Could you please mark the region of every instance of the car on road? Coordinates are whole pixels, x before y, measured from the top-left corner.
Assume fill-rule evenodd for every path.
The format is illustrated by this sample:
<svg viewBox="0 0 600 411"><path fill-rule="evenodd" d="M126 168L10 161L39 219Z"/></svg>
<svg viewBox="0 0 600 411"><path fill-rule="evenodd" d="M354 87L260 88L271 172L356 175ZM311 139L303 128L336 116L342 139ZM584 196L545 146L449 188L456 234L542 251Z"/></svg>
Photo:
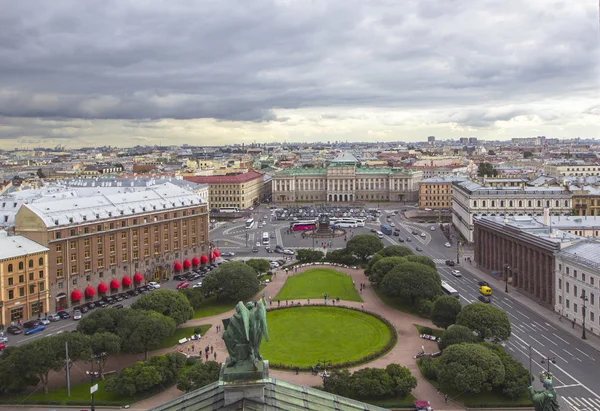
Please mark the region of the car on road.
<svg viewBox="0 0 600 411"><path fill-rule="evenodd" d="M42 325L41 321L37 320L31 320L22 324L23 328L30 329L35 327L39 325Z"/></svg>
<svg viewBox="0 0 600 411"><path fill-rule="evenodd" d="M294 251L290 249L285 249L283 252L284 254L289 255L294 255Z"/></svg>
<svg viewBox="0 0 600 411"><path fill-rule="evenodd" d="M399 239L396 241L401 242L403 242L401 243L405 242L405 240L401 238L397 238Z"/></svg>
<svg viewBox="0 0 600 411"><path fill-rule="evenodd" d="M123 304L115 304L113 308L117 309L121 309L124 308Z"/></svg>
<svg viewBox="0 0 600 411"><path fill-rule="evenodd" d="M489 296L485 296L482 295L478 296L478 300L484 303L491 303L491 298Z"/></svg>
<svg viewBox="0 0 600 411"><path fill-rule="evenodd" d="M419 252L423 251L423 249L419 247L416 247L416 251L420 251Z"/></svg>
<svg viewBox="0 0 600 411"><path fill-rule="evenodd" d="M259 249L258 246L254 246L252 249L253 254L254 253L258 253ZM278 252L277 249L276 252Z"/></svg>
<svg viewBox="0 0 600 411"><path fill-rule="evenodd" d="M21 328L17 326L12 325L12 326L7 327L6 331L10 334L14 335L18 335L22 333L23 332Z"/></svg>
<svg viewBox="0 0 600 411"><path fill-rule="evenodd" d="M222 256L235 256L235 253L233 252L225 252L220 255Z"/></svg>
<svg viewBox="0 0 600 411"><path fill-rule="evenodd" d="M423 231L421 234L420 232L420 236L424 238L426 237L426 235Z"/></svg>
<svg viewBox="0 0 600 411"><path fill-rule="evenodd" d="M454 277L462 277L462 275L460 271L458 270L452 270L451 273Z"/></svg>
<svg viewBox="0 0 600 411"><path fill-rule="evenodd" d="M61 317L57 314L51 314L48 316L48 320L52 322L56 322L61 320Z"/></svg>
<svg viewBox="0 0 600 411"><path fill-rule="evenodd" d="M378 230L373 228L373 229L370 230L371 233L377 233Z"/></svg>
<svg viewBox="0 0 600 411"><path fill-rule="evenodd" d="M393 234L394 236L398 236L401 234L397 231L394 231Z"/></svg>
<svg viewBox="0 0 600 411"><path fill-rule="evenodd" d="M8 343L8 337L0 337L0 343Z"/></svg>
<svg viewBox="0 0 600 411"><path fill-rule="evenodd" d="M161 287L161 285L157 282L150 282L148 283L149 289L160 289Z"/></svg>
<svg viewBox="0 0 600 411"><path fill-rule="evenodd" d="M28 335L29 335L40 332L45 330L45 326L41 324L29 329L23 334Z"/></svg>
<svg viewBox="0 0 600 411"><path fill-rule="evenodd" d="M197 283L192 286L193 289L201 288L202 286L202 281L201 281Z"/></svg>
<svg viewBox="0 0 600 411"><path fill-rule="evenodd" d="M108 307L108 303L106 301L100 300L102 301L98 301L97 305L102 308Z"/></svg>
<svg viewBox="0 0 600 411"><path fill-rule="evenodd" d="M407 237L406 240L406 242L412 242L411 238L409 237Z"/></svg>
<svg viewBox="0 0 600 411"><path fill-rule="evenodd" d="M176 289L182 289L187 288L189 287L189 283L185 281L180 283L176 286Z"/></svg>
<svg viewBox="0 0 600 411"><path fill-rule="evenodd" d="M484 287L482 286L489 287L490 287L489 283L485 281L484 282L483 280L478 282L479 287Z"/></svg>
<svg viewBox="0 0 600 411"><path fill-rule="evenodd" d="M260 245L261 245L259 241L256 242L256 247L260 247Z"/></svg>
<svg viewBox="0 0 600 411"><path fill-rule="evenodd" d="M44 317L41 317L43 318L39 318L41 319L39 320L42 325L46 325L50 324L50 320L48 318Z"/></svg>
<svg viewBox="0 0 600 411"><path fill-rule="evenodd" d="M446 260L445 263L446 265L451 266L455 266L455 262L452 260Z"/></svg>
<svg viewBox="0 0 600 411"><path fill-rule="evenodd" d="M452 245L448 242L447 241L444 245L445 247L450 248L451 246Z"/></svg>
<svg viewBox="0 0 600 411"><path fill-rule="evenodd" d="M432 231L436 231L436 228L433 226L431 226L430 229Z"/></svg>
<svg viewBox="0 0 600 411"><path fill-rule="evenodd" d="M82 317L82 312L79 310L74 310L73 315L73 320L76 321L80 320Z"/></svg>
<svg viewBox="0 0 600 411"><path fill-rule="evenodd" d="M395 227L395 223L391 222L393 223L390 223L391 228L392 227Z"/></svg>

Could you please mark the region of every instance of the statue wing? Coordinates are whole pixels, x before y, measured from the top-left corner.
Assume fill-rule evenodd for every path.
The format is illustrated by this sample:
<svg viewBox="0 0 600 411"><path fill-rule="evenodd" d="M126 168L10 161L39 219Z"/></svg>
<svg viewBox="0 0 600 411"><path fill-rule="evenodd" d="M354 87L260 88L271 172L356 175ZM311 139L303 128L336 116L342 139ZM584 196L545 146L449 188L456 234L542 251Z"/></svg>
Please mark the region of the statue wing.
<svg viewBox="0 0 600 411"><path fill-rule="evenodd" d="M243 324L243 328L244 334L246 341L250 341L250 332L249 334L250 326L250 315L249 310L245 307L244 303L240 301L237 306L237 309L240 315Z"/></svg>
<svg viewBox="0 0 600 411"><path fill-rule="evenodd" d="M258 323L259 323L266 341L269 341L268 335L268 331L266 319L266 310L264 305L260 300L257 305L256 315L257 317Z"/></svg>

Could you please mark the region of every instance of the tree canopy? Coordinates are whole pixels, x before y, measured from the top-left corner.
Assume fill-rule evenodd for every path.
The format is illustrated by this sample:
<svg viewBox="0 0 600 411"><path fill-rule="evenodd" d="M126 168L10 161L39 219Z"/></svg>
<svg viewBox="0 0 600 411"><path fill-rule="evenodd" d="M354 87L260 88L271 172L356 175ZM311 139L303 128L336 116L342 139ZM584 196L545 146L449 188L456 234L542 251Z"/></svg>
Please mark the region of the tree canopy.
<svg viewBox="0 0 600 411"><path fill-rule="evenodd" d="M462 307L458 299L452 296L446 295L437 298L434 303L430 316L431 321L437 326L446 329L456 322L456 316L461 312Z"/></svg>
<svg viewBox="0 0 600 411"><path fill-rule="evenodd" d="M519 362L506 353L502 347L496 344L485 343L481 343L500 358L505 370L505 376L504 380L499 387L502 391L503 395L510 399L515 399L519 398L525 394L529 385L529 371Z"/></svg>
<svg viewBox="0 0 600 411"><path fill-rule="evenodd" d="M497 171L491 163L485 162L483 162L478 165L478 171L477 173L479 177L483 177L487 175L489 177L496 177L498 173Z"/></svg>
<svg viewBox="0 0 600 411"><path fill-rule="evenodd" d="M154 311L136 310L126 310L130 313L122 319L118 326L117 332L121 340L121 347L123 352L140 353L145 353L146 359L150 349L160 343L162 339L171 335L175 332L175 321L171 318Z"/></svg>
<svg viewBox="0 0 600 411"><path fill-rule="evenodd" d="M414 255L412 251L409 247L397 245L391 245L393 246L388 246L384 248L377 252L377 255L381 255L383 257L401 257Z"/></svg>
<svg viewBox="0 0 600 411"><path fill-rule="evenodd" d="M296 255L297 260L302 263L318 261L322 260L324 255L322 251L309 249L299 249L301 250L297 250Z"/></svg>
<svg viewBox="0 0 600 411"><path fill-rule="evenodd" d="M490 390L493 386L498 385L504 381L505 375L504 367L499 357L494 353L482 345L476 344L455 344L445 349L442 355L437 362L437 375L439 383L443 386L451 388L459 392L464 392L468 391L478 393L483 390Z"/></svg>
<svg viewBox="0 0 600 411"><path fill-rule="evenodd" d="M181 325L193 317L194 311L190 302L185 296L177 291L165 289L160 289L143 295L136 301L132 304L131 308L141 310L152 310L173 319L176 325Z"/></svg>
<svg viewBox="0 0 600 411"><path fill-rule="evenodd" d="M442 350L452 345L462 343L473 343L478 341L478 337L474 335L472 330L464 326L454 324L450 326L447 330L445 330L441 337L441 340L438 344L439 348Z"/></svg>
<svg viewBox="0 0 600 411"><path fill-rule="evenodd" d="M205 298L204 294L204 290L201 288L186 288L178 291L187 298L191 305L194 310L198 309L203 303Z"/></svg>
<svg viewBox="0 0 600 411"><path fill-rule="evenodd" d="M100 370L99 370L101 378L104 379L104 375L105 365L108 358L111 355L119 353L121 348L120 345L121 341L118 335L106 332L92 334L90 337L90 346L92 354L97 358Z"/></svg>
<svg viewBox="0 0 600 411"><path fill-rule="evenodd" d="M192 366L181 370L177 386L179 390L186 392L192 391L219 380L220 370L220 365L214 361L208 361L204 363L201 361L196 361Z"/></svg>
<svg viewBox="0 0 600 411"><path fill-rule="evenodd" d="M270 264L268 260L264 259L251 259L247 261L246 260L246 264L254 269L257 273L258 274L267 272L270 268Z"/></svg>
<svg viewBox="0 0 600 411"><path fill-rule="evenodd" d="M430 258L426 256L420 255L409 255L405 257L407 261L412 262L414 262L429 266L430 267L437 271L437 268L435 262Z"/></svg>
<svg viewBox="0 0 600 411"><path fill-rule="evenodd" d="M375 284L379 284L388 273L395 267L400 264L406 263L408 261L403 257L385 257L378 260L372 267L369 273L368 277L371 283Z"/></svg>
<svg viewBox="0 0 600 411"><path fill-rule="evenodd" d="M361 234L355 236L347 242L346 249L351 253L361 260L365 261L371 256L375 254L383 248L383 244L380 239L376 236L372 234Z"/></svg>
<svg viewBox="0 0 600 411"><path fill-rule="evenodd" d="M398 297L410 300L413 308L418 298L427 299L432 299L441 294L441 281L438 273L430 267L419 263L407 262L395 266L383 279L381 286L383 292L392 297Z"/></svg>
<svg viewBox="0 0 600 411"><path fill-rule="evenodd" d="M256 294L259 290L260 283L257 277L256 272L252 267L240 262L229 262L222 265L208 274L203 281L203 287L206 292L213 292L219 295L235 301L247 300Z"/></svg>
<svg viewBox="0 0 600 411"><path fill-rule="evenodd" d="M372 268L377 262L384 258L381 254L377 253L370 259L369 260L366 268L364 272L366 276L369 276Z"/></svg>
<svg viewBox="0 0 600 411"><path fill-rule="evenodd" d="M118 325L124 316L128 314L128 310L121 310L107 307L103 309L93 311L82 318L79 322L77 326L78 331L87 335L91 335L97 333L107 332L116 333Z"/></svg>
<svg viewBox="0 0 600 411"><path fill-rule="evenodd" d="M490 339L494 342L505 341L511 336L511 326L507 314L500 309L492 305L483 303L476 302L465 306L457 317L456 324L465 326L477 333L481 340Z"/></svg>

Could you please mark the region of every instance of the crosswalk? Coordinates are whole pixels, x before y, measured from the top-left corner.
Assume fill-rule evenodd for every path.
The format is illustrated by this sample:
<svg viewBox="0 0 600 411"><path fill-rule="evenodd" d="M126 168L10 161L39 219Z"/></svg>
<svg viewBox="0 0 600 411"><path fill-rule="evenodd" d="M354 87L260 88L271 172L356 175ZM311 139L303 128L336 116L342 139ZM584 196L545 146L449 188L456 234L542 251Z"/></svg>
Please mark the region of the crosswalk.
<svg viewBox="0 0 600 411"><path fill-rule="evenodd" d="M600 399L589 397L585 398L581 397L576 397L560 396L559 394L559 398L564 400L566 404L570 407L568 411L600 411Z"/></svg>
<svg viewBox="0 0 600 411"><path fill-rule="evenodd" d="M447 265L444 263L448 260L444 259L433 259L433 260L436 264L443 265Z"/></svg>

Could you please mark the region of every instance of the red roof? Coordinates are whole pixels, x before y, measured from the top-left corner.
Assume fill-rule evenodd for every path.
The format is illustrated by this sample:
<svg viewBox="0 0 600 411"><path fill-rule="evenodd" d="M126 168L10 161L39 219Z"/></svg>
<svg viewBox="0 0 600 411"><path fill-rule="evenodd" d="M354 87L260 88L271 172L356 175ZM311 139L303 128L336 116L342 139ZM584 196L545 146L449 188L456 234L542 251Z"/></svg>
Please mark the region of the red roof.
<svg viewBox="0 0 600 411"><path fill-rule="evenodd" d="M135 273L134 278L133 276L133 280L137 283L141 283L143 280L143 276L139 273Z"/></svg>
<svg viewBox="0 0 600 411"><path fill-rule="evenodd" d="M89 286L85 288L84 293L86 297L93 297L95 295L95 291L93 287Z"/></svg>
<svg viewBox="0 0 600 411"><path fill-rule="evenodd" d="M184 180L189 181L196 183L211 184L224 184L241 183L245 183L251 181L255 179L263 179L263 174L253 171L249 171L249 172L233 175L202 176L188 176L184 177Z"/></svg>
<svg viewBox="0 0 600 411"><path fill-rule="evenodd" d="M102 282L98 285L98 292L101 293L106 293L108 290L108 288L106 284Z"/></svg>
<svg viewBox="0 0 600 411"><path fill-rule="evenodd" d="M215 256L215 257L219 257L220 255L220 253L218 249L215 249L213 252Z"/></svg>
<svg viewBox="0 0 600 411"><path fill-rule="evenodd" d="M76 301L80 301L82 297L81 292L77 290L73 290L71 294L71 300Z"/></svg>

